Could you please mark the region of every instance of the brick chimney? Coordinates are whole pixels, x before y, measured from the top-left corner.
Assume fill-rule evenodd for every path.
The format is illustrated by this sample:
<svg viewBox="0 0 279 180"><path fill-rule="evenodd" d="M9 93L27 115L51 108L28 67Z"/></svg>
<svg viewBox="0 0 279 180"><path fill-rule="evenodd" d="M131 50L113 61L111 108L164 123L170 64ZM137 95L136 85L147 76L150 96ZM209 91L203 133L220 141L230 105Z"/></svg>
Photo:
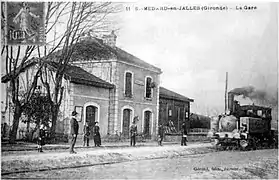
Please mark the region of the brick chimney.
<svg viewBox="0 0 279 180"><path fill-rule="evenodd" d="M111 33L112 34L107 35L103 35L103 37L102 38L104 43L112 47L115 47L116 43L116 39L117 37L114 32L113 30Z"/></svg>
<svg viewBox="0 0 279 180"><path fill-rule="evenodd" d="M80 39L80 41L88 41L92 40L92 36L90 32L85 32L87 33L82 33Z"/></svg>

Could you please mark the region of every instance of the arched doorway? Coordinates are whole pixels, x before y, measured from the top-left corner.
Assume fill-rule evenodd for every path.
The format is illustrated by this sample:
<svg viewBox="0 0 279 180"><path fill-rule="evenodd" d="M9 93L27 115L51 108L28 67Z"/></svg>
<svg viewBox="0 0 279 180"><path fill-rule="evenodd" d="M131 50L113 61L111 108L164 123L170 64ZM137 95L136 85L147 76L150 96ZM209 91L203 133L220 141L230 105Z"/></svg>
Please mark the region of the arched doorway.
<svg viewBox="0 0 279 180"><path fill-rule="evenodd" d="M132 110L127 108L126 108L124 109L123 110L123 121L122 128L123 126L122 133L125 138L127 138L129 137L129 132L130 124L132 116Z"/></svg>
<svg viewBox="0 0 279 180"><path fill-rule="evenodd" d="M151 120L152 112L148 110L146 111L144 111L144 125L143 132L146 138L151 138L151 122L152 124Z"/></svg>
<svg viewBox="0 0 279 180"><path fill-rule="evenodd" d="M86 114L85 121L89 123L88 124L90 129L90 139L94 138L93 137L93 129L95 128L93 128L95 124L95 121L97 121L97 116L98 108L96 106L90 105L88 106L86 106Z"/></svg>

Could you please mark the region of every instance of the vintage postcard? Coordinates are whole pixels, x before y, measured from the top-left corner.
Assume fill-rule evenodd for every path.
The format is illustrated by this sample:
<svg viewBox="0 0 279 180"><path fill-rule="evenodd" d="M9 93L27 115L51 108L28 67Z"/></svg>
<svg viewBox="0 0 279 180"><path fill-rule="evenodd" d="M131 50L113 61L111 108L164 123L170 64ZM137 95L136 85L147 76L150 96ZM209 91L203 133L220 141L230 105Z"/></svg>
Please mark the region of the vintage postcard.
<svg viewBox="0 0 279 180"><path fill-rule="evenodd" d="M11 45L43 45L45 42L45 13L44 15L45 9L45 2L14 2L6 2L6 33L5 31L6 44Z"/></svg>
<svg viewBox="0 0 279 180"><path fill-rule="evenodd" d="M156 1L113 2L88 0L83 1L13 2L6 2L1 26L7 30L5 35L6 43L2 42L1 57L1 151L1 178L8 179L152 179L278 179L278 32L279 3L232 2L228 3L212 2Z"/></svg>

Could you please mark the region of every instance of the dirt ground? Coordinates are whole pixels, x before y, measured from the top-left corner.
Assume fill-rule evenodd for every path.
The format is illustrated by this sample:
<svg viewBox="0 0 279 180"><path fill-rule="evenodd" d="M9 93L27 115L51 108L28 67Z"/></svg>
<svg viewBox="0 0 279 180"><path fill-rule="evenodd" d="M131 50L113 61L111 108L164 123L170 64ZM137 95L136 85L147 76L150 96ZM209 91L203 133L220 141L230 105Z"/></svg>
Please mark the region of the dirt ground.
<svg viewBox="0 0 279 180"><path fill-rule="evenodd" d="M265 149L267 150L245 151L227 151L211 152L203 154L198 154L179 156L167 158L146 160L141 160L104 165L91 166L87 167L37 172L22 173L18 174L2 175L2 179L9 178L48 178L77 179L200 179L250 179L278 179L278 153L277 149Z"/></svg>
<svg viewBox="0 0 279 180"><path fill-rule="evenodd" d="M12 154L6 155L1 157L1 166L2 174L12 173L20 171L36 171L44 169L63 168L90 165L94 165L102 163L122 162L127 161L132 161L144 159L161 158L166 158L170 157L187 155L192 154L199 154L206 153L214 151L208 143L203 144L192 144L188 146L173 145L159 146L142 147L114 148L109 148L77 149L78 154L70 154L69 151L59 152L52 151L43 153L34 152L24 153L20 152L17 154Z"/></svg>

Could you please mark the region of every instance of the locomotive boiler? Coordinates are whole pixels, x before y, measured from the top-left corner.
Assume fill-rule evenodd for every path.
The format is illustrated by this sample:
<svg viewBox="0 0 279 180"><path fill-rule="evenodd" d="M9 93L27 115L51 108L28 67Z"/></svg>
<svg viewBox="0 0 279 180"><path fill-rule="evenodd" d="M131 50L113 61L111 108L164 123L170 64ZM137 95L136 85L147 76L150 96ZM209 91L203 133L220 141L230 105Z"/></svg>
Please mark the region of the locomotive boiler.
<svg viewBox="0 0 279 180"><path fill-rule="evenodd" d="M277 148L277 141L274 137L274 133L271 129L271 108L267 107L258 106L252 105L245 105L241 106L238 102L234 100L234 93L228 93L228 106L229 112L225 115L220 115L211 119L211 132L207 135L211 138L213 145L231 149L239 148L246 149L254 149L265 146L265 147L276 146Z"/></svg>

